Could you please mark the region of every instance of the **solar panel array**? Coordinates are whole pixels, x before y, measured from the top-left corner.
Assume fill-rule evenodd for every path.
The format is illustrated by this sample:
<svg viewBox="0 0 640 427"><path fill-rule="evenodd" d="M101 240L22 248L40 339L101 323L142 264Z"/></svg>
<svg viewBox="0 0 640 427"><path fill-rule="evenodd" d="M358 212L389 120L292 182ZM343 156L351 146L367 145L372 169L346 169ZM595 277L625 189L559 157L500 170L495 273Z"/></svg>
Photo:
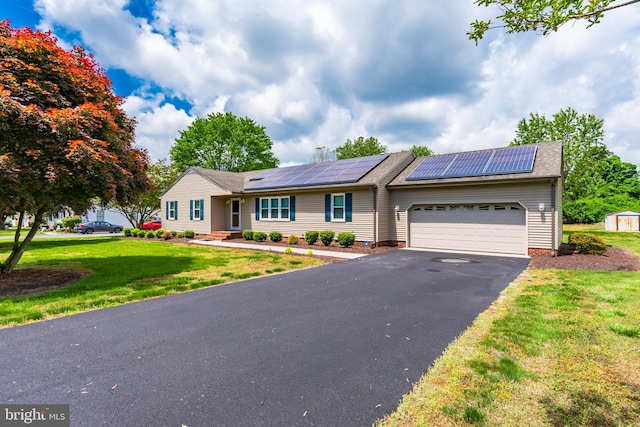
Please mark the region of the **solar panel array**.
<svg viewBox="0 0 640 427"><path fill-rule="evenodd" d="M491 175L532 172L537 149L537 145L524 145L498 149L465 153L434 156L427 157L407 176L406 180L416 180Z"/></svg>
<svg viewBox="0 0 640 427"><path fill-rule="evenodd" d="M255 176L250 179L251 183L245 190L271 189L329 184L351 183L359 180L386 158L388 154L378 155L352 159L280 168L267 171Z"/></svg>

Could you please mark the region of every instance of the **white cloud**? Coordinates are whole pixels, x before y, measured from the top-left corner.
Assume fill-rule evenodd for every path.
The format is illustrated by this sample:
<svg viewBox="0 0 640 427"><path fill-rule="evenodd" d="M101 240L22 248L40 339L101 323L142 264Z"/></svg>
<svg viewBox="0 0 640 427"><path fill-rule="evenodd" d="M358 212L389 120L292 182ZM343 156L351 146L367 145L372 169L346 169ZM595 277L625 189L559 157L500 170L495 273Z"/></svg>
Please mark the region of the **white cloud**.
<svg viewBox="0 0 640 427"><path fill-rule="evenodd" d="M154 158L166 157L175 137L197 116L224 111L251 118L265 127L274 141L274 153L286 164L308 161L317 146L333 148L356 136L375 136L395 151L419 143L441 153L507 145L513 138L518 121L533 112L550 116L566 106L605 119L605 143L625 160L640 164L640 149L636 147L640 93L640 37L636 22L640 21L640 9L632 6L607 14L601 23L585 31L582 25L568 26L546 37L529 34L506 35L495 29L477 47L464 36L470 22L493 12L469 3L409 0L403 2L326 0L312 3L301 0L277 0L267 3L245 0L155 0L152 17L140 18L127 11L127 0L36 0L36 7L43 17L40 28L66 29L64 43L85 43L104 67L123 70L147 84L127 100L126 109L139 118L137 144L147 147ZM174 96L191 105L189 112L169 104Z"/></svg>

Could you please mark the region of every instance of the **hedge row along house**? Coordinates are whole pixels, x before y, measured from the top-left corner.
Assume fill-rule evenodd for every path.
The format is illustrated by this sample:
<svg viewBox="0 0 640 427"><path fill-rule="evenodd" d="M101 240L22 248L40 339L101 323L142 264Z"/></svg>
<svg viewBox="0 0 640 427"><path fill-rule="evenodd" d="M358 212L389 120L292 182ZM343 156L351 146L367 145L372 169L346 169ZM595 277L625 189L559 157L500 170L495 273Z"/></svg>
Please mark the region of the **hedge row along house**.
<svg viewBox="0 0 640 427"><path fill-rule="evenodd" d="M379 245L397 245L422 249L519 255L525 256L532 250L557 251L562 237L562 142L550 142L533 145L518 146L416 158L410 151L345 160L238 173L190 167L161 196L161 216L165 230L194 230L197 234L219 236L248 229L267 232L280 231L285 237L293 233L302 237L307 230L330 230L355 233L356 241Z"/></svg>

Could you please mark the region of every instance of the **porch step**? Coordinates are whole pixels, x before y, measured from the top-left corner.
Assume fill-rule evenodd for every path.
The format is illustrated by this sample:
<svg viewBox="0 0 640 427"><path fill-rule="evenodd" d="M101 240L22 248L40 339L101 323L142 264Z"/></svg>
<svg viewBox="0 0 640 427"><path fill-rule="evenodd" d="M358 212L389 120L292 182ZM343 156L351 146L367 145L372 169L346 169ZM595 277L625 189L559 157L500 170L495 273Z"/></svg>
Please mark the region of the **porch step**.
<svg viewBox="0 0 640 427"><path fill-rule="evenodd" d="M209 234L201 236L201 240L212 241L223 241L233 239L237 239L242 237L242 231L216 231Z"/></svg>

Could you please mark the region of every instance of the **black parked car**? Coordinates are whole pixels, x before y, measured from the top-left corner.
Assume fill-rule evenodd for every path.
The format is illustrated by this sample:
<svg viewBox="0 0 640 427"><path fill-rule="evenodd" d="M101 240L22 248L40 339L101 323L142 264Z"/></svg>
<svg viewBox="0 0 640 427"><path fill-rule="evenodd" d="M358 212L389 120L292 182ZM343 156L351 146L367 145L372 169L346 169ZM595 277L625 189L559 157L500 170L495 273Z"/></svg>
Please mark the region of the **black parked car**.
<svg viewBox="0 0 640 427"><path fill-rule="evenodd" d="M96 232L103 232L118 233L123 230L123 226L114 224L104 221L93 221L79 224L74 227L74 232L77 232L85 234L90 234Z"/></svg>

